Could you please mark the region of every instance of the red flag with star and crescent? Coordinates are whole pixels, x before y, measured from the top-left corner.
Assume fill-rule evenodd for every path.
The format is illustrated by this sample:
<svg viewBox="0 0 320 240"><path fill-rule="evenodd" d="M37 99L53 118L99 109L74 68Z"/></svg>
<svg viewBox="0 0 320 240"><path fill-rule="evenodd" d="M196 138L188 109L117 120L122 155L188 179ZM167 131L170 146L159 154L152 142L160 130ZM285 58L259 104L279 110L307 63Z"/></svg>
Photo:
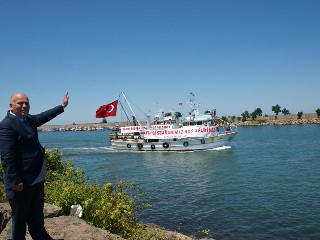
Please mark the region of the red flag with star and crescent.
<svg viewBox="0 0 320 240"><path fill-rule="evenodd" d="M98 110L96 112L96 118L105 118L111 116L116 116L118 101L119 100L117 100L113 102L105 105L100 106Z"/></svg>

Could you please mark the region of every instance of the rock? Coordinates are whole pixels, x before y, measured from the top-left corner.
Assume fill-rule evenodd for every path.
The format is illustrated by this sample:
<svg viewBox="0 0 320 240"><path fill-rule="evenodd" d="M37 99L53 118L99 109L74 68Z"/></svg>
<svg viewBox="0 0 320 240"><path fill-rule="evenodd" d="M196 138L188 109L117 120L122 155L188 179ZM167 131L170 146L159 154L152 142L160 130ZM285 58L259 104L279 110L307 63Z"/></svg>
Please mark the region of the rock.
<svg viewBox="0 0 320 240"><path fill-rule="evenodd" d="M63 216L63 212L61 208L50 204L45 204L44 210L45 220L45 227L47 231L54 239L75 240L124 240L123 238L117 235L111 233L105 230L100 229L92 226L88 224L83 220L77 217L71 216ZM1 226L0 233L0 240L5 240L10 239L11 235L12 222L11 219L11 209L8 203L0 203L0 222ZM27 233L26 240L32 240L32 239L29 233Z"/></svg>
<svg viewBox="0 0 320 240"><path fill-rule="evenodd" d="M0 235L0 240L11 240L12 232L11 234L12 224L11 216L9 221L10 222L8 222L3 230Z"/></svg>
<svg viewBox="0 0 320 240"><path fill-rule="evenodd" d="M167 240L194 240L194 238L189 237L174 231L169 231L162 228L161 227L154 224L142 224L143 228L150 233L151 233L152 237L151 240L156 240L160 239Z"/></svg>
<svg viewBox="0 0 320 240"><path fill-rule="evenodd" d="M94 227L88 224L83 220L78 217L74 216L65 216L61 208L50 204L45 204L44 210L45 222L45 227L47 231L53 239L76 240L126 240L118 235L113 234L108 231ZM186 236L177 232L173 231L169 231L162 228L156 225L152 224L142 224L143 228L150 233L151 233L152 237L150 240L193 240L194 238ZM6 240L11 239L11 231L12 227L11 214L11 209L8 203L0 203L0 221L1 226L0 233L0 240ZM32 240L30 235L27 231L26 240Z"/></svg>
<svg viewBox="0 0 320 240"><path fill-rule="evenodd" d="M45 219L45 227L47 231L51 236L52 238L57 239L61 238L65 240L124 240L123 238L117 235L111 233L105 230L100 229L89 225L83 220L77 217L71 216L62 216L58 217ZM26 238L26 240L33 240L30 238Z"/></svg>
<svg viewBox="0 0 320 240"><path fill-rule="evenodd" d="M125 240L117 235L111 233L105 230L100 229L89 225L83 220L79 218L71 216L62 216L58 217L49 218L45 219L45 227L50 236L54 239L75 240ZM10 221L0 235L0 240L5 240L10 239L11 233L11 225L12 227L11 220ZM26 240L32 240L30 235L27 231Z"/></svg>
<svg viewBox="0 0 320 240"><path fill-rule="evenodd" d="M0 203L0 234L2 231L6 226L7 225L11 218L11 209L9 204L7 203Z"/></svg>
<svg viewBox="0 0 320 240"><path fill-rule="evenodd" d="M50 218L57 217L65 215L62 209L63 208L61 208L57 206L45 203L44 208L44 217L46 218Z"/></svg>

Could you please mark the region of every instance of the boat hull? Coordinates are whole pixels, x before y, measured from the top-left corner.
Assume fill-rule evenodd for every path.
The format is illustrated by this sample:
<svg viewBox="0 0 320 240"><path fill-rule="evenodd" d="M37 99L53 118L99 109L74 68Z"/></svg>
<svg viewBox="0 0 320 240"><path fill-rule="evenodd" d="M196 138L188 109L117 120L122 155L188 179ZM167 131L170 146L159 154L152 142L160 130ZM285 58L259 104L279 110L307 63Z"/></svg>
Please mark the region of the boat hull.
<svg viewBox="0 0 320 240"><path fill-rule="evenodd" d="M228 132L215 135L217 136L212 136L204 138L198 138L176 139L163 139L156 142L148 142L148 140L140 139L117 139L111 140L111 145L115 150L130 151L192 151L205 150L212 149L224 146L229 145L231 141L237 133L237 130L232 132Z"/></svg>

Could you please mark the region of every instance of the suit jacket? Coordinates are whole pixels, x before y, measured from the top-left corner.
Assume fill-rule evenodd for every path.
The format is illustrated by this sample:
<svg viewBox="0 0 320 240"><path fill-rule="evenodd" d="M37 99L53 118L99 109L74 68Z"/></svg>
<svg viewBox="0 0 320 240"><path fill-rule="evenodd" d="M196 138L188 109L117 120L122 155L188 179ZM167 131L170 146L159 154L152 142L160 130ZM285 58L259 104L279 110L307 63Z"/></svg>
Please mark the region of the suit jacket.
<svg viewBox="0 0 320 240"><path fill-rule="evenodd" d="M4 179L5 189L9 189L22 182L25 187L32 185L35 181L44 180L45 174L44 150L39 141L38 137L37 128L51 120L64 111L63 107L61 105L37 115L28 115L26 118L30 126L28 126L17 117L8 112L7 115L0 124L0 152L2 164L4 172Z"/></svg>

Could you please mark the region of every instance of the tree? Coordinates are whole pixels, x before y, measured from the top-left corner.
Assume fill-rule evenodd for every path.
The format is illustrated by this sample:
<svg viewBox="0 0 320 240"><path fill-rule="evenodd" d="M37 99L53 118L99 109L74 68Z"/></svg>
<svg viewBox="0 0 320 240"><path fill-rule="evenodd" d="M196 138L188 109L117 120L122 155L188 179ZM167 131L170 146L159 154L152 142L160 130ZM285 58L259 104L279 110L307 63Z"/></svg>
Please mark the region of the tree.
<svg viewBox="0 0 320 240"><path fill-rule="evenodd" d="M251 113L251 117L253 121L254 120L257 118L257 113L255 111Z"/></svg>
<svg viewBox="0 0 320 240"><path fill-rule="evenodd" d="M281 111L283 115L287 115L290 114L290 111L285 108L283 109L281 110L283 111Z"/></svg>
<svg viewBox="0 0 320 240"><path fill-rule="evenodd" d="M244 123L247 119L248 117L249 119L250 115L248 111L246 111L241 114L242 118L242 120Z"/></svg>
<svg viewBox="0 0 320 240"><path fill-rule="evenodd" d="M297 118L300 119L302 118L303 112L298 112L297 114Z"/></svg>
<svg viewBox="0 0 320 240"><path fill-rule="evenodd" d="M247 119L245 113L243 113L241 114L242 118L242 122L245 122Z"/></svg>
<svg viewBox="0 0 320 240"><path fill-rule="evenodd" d="M107 122L106 118L103 118L101 122L102 123L107 123Z"/></svg>
<svg viewBox="0 0 320 240"><path fill-rule="evenodd" d="M262 112L261 108L256 108L254 112L255 112L257 116L262 116Z"/></svg>
<svg viewBox="0 0 320 240"><path fill-rule="evenodd" d="M278 113L281 112L281 107L277 104L274 106L272 106L272 110L276 115L280 114Z"/></svg>
<svg viewBox="0 0 320 240"><path fill-rule="evenodd" d="M319 108L315 110L319 119L320 116L320 108Z"/></svg>
<svg viewBox="0 0 320 240"><path fill-rule="evenodd" d="M250 115L248 111L245 111L243 114L247 117L245 118L250 118Z"/></svg>
<svg viewBox="0 0 320 240"><path fill-rule="evenodd" d="M255 111L251 113L251 117L253 121L254 120L258 117L256 116L262 116L262 112L261 108L257 108L254 110Z"/></svg>

